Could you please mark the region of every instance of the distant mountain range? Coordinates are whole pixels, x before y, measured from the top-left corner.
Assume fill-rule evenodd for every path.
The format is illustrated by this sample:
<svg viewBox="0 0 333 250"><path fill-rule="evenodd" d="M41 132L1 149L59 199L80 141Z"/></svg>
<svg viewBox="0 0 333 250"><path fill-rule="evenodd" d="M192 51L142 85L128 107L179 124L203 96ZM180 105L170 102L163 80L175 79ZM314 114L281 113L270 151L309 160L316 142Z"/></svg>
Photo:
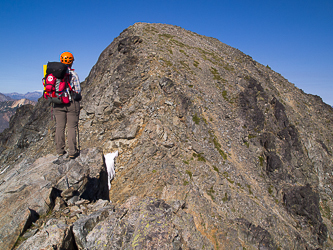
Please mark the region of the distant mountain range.
<svg viewBox="0 0 333 250"><path fill-rule="evenodd" d="M43 93L35 91L37 92L30 92L26 94L10 93L12 94L1 94L0 92L0 133L5 129L9 127L9 123L10 119L15 113L17 108L23 105L29 104L34 105L35 105L38 100L39 96L40 98L42 94Z"/></svg>
<svg viewBox="0 0 333 250"><path fill-rule="evenodd" d="M33 92L29 92L25 94L20 94L15 92L13 93L8 93L2 94L0 93L2 95L6 95L4 96L9 97L12 99L18 100L22 99L26 99L37 102L40 97L42 97L42 91L35 91ZM0 97L0 101L4 101L1 98L3 97L1 96Z"/></svg>

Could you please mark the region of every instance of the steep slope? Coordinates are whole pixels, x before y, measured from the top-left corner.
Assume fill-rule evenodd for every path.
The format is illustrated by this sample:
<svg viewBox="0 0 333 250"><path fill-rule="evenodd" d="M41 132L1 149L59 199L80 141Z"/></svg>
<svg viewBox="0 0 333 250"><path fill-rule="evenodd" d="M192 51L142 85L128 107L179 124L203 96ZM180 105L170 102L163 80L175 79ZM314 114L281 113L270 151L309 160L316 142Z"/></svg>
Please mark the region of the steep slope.
<svg viewBox="0 0 333 250"><path fill-rule="evenodd" d="M0 102L8 101L12 100L9 96L3 95L1 92L0 95Z"/></svg>
<svg viewBox="0 0 333 250"><path fill-rule="evenodd" d="M333 245L332 145L332 133L333 109L316 96L306 94L277 73L255 61L240 51L218 41L171 25L138 23L125 30L104 50L89 76L82 85L83 97L80 119L80 143L82 148L100 147L104 153L120 151L116 163L116 175L112 183L109 197L113 206L104 208L107 212L85 231L79 226L88 220L84 217L73 224L73 232L78 249L94 248L105 249L272 249L331 249ZM8 171L21 161L19 155L29 155L31 161L55 152L53 142L54 122L49 119L50 109L41 99L23 126L14 132L15 122L7 131L11 136L1 135L3 151L1 158L2 166L9 166ZM20 249L32 249L33 239L29 241Z"/></svg>
<svg viewBox="0 0 333 250"><path fill-rule="evenodd" d="M23 105L29 105L27 104L34 105L37 103L35 102L30 100L24 99L16 100L10 99L12 100L0 101L0 132L9 127L9 123L10 119L15 113L17 108Z"/></svg>

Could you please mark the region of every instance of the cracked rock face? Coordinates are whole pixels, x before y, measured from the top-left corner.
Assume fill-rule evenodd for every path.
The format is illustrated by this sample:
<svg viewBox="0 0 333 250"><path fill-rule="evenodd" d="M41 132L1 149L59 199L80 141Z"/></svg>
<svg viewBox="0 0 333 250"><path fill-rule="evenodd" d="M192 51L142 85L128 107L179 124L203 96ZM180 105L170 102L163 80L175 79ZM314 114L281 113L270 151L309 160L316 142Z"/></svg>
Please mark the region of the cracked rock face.
<svg viewBox="0 0 333 250"><path fill-rule="evenodd" d="M0 217L1 222L0 227L0 243L1 249L9 249L13 247L18 237L24 233L30 226L40 218L53 210L57 198L68 204L72 203L75 196L79 198L93 201L101 198L108 199L107 176L103 162L103 157L101 151L96 148L81 150L81 156L74 161L64 158L59 158L53 155L48 155L38 159L32 163L24 161L2 174L3 182L0 186L0 206L1 210ZM61 225L56 230L55 234L60 233L59 237L71 237L71 231L68 225ZM47 231L40 233L43 240L45 237ZM56 239L52 239L50 242L56 241ZM32 249L28 247L23 249Z"/></svg>
<svg viewBox="0 0 333 250"><path fill-rule="evenodd" d="M34 214L26 213L26 217L35 222L30 230L36 234L22 243L22 247L34 238L36 243L50 223L62 232L63 243L78 249L300 249L333 249L333 201L332 134L333 109L318 97L306 94L277 73L255 61L249 56L213 38L208 38L174 26L159 24L137 23L123 31L102 53L82 87L82 99L79 128L81 148L89 152L98 146L100 153L120 152L115 165L116 172L108 197L97 189L106 187L97 169L85 166L103 166L103 160L88 153L83 154L70 165L63 159L53 159L52 170L44 174L45 185L58 191L52 193L54 204L47 215L35 221ZM41 99L22 126L9 128L10 136L0 135L1 148L1 178L28 162L35 164L54 152L54 121L50 119L50 109ZM23 192L29 187L22 184L5 189L13 192ZM28 227L24 224L16 235L22 234ZM40 217L46 209L35 210ZM55 184L54 176L61 175ZM71 167L75 172L66 172Z"/></svg>
<svg viewBox="0 0 333 250"><path fill-rule="evenodd" d="M80 218L73 226L75 238L79 249L110 249L180 249L182 245L187 245L195 249L213 249L213 247L207 238L202 236L196 229L192 216L184 212L178 213L169 205L162 200L147 197L141 200L136 197L132 197L114 211L107 206L89 216Z"/></svg>

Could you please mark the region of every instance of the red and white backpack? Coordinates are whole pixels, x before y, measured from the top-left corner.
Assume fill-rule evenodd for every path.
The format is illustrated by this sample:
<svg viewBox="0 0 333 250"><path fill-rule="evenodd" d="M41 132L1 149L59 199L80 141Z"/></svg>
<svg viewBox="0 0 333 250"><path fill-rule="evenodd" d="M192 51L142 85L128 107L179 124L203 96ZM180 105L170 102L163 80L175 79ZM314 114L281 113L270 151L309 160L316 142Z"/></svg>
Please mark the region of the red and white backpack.
<svg viewBox="0 0 333 250"><path fill-rule="evenodd" d="M43 78L44 92L43 97L53 103L60 104L68 104L71 100L70 94L72 90L70 83L70 79L71 75L69 73L68 66L60 62L48 62L45 77Z"/></svg>

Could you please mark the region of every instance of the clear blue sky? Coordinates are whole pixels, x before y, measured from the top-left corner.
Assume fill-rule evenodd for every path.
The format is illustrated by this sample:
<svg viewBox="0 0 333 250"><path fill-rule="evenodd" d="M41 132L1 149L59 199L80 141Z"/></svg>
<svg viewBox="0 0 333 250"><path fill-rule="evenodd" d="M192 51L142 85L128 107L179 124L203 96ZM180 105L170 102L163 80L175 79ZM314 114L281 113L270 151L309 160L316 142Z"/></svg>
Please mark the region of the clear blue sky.
<svg viewBox="0 0 333 250"><path fill-rule="evenodd" d="M205 36L214 37L227 44L240 50L262 64L267 65L306 92L321 96L326 103L333 105L333 48L333 0L214 0L191 1L173 0L144 0L128 1L102 0L41 1L33 0L2 0L0 4L0 93L16 92L21 93L42 89L42 65L50 61L58 61L62 51L69 50L75 55L74 66L82 81L86 78L102 51L127 27L137 22L162 23L176 25Z"/></svg>

